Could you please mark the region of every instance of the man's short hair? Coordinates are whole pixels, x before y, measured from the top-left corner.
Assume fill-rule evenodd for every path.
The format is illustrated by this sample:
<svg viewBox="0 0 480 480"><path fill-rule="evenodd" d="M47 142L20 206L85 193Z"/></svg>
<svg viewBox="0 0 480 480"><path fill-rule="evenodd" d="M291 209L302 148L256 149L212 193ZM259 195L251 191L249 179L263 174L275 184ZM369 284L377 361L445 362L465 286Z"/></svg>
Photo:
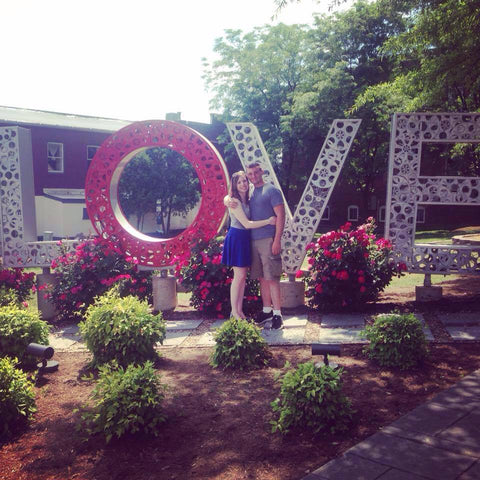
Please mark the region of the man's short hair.
<svg viewBox="0 0 480 480"><path fill-rule="evenodd" d="M260 167L260 163L256 161L248 164L247 164L246 168L249 169L257 167Z"/></svg>

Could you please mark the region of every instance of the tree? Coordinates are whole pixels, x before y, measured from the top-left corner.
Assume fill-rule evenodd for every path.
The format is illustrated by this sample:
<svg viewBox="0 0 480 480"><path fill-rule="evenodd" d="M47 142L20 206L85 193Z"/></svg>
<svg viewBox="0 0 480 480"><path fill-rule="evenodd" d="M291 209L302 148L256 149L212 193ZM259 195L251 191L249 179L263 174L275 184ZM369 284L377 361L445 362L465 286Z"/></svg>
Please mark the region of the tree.
<svg viewBox="0 0 480 480"><path fill-rule="evenodd" d="M223 111L225 120L234 119L254 122L258 128L288 198L290 179L289 172L302 154L300 141L294 132L294 126L287 119L291 112L294 95L308 74L305 58L309 48L308 27L298 25L288 26L281 24L273 27L268 26L255 28L252 32L244 34L239 30L227 30L224 37L216 40L214 50L219 58L211 63L204 61L204 77L207 87L215 94L211 103L213 108L219 108Z"/></svg>
<svg viewBox="0 0 480 480"><path fill-rule="evenodd" d="M480 0L417 0L416 2L395 0L394 8L408 10L410 26L406 31L387 40L382 52L396 61L395 75L390 81L404 88L405 94L412 97L411 109L416 110L445 111L477 111L480 107L480 44L477 33L480 29ZM380 0L380 5L386 8L393 8L386 0Z"/></svg>
<svg viewBox="0 0 480 480"><path fill-rule="evenodd" d="M190 164L178 153L172 150L164 148L151 148L136 155L126 166L121 176L119 184L119 199L121 207L126 216L133 214L137 216L137 229L142 230L145 214L159 210L158 220L160 221L164 236L169 233L172 214L186 215L197 203L200 197L200 191L198 178Z"/></svg>

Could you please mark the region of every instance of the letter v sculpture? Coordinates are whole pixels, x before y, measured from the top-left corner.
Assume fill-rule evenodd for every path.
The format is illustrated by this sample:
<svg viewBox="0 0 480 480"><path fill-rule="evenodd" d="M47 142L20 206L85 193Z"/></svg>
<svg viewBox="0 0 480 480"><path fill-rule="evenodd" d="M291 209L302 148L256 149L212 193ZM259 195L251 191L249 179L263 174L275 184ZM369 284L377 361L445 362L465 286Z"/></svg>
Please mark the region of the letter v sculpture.
<svg viewBox="0 0 480 480"><path fill-rule="evenodd" d="M286 215L286 222L282 240L282 262L284 271L292 281L296 272L301 267L305 254L306 245L312 240L330 197L343 165L361 123L360 119L335 119L332 124L321 150L300 201L293 216L284 196ZM256 126L251 123L233 123L227 123L227 128L235 146L237 153L244 168L250 163L258 162L264 171L264 182L274 184L284 195Z"/></svg>

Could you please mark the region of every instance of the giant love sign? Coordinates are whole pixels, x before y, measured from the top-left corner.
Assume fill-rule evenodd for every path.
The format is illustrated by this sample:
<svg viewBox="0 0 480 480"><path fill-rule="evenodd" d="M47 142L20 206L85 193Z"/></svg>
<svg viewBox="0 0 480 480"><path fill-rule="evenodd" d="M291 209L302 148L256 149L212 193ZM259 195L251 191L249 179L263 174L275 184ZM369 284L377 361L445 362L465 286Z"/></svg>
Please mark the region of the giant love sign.
<svg viewBox="0 0 480 480"><path fill-rule="evenodd" d="M223 198L227 191L228 180L223 160L207 139L188 127L170 121L147 121L133 123L110 136L98 150L88 171L85 188L85 197L89 216L96 231L103 238L117 245L128 255L136 259L140 265L151 267L169 267L175 262L175 256L184 254L198 238L210 239L220 230L225 218ZM177 237L166 240L149 237L135 230L128 222L119 205L117 189L121 174L127 163L140 152L153 147L169 148L179 153L189 161L199 177L202 197L199 212L191 225ZM33 170L24 172L27 162L19 160L29 154L20 138L29 134L25 129L14 127L0 129L0 177L2 197L2 243L4 264L10 266L48 266L59 253L57 243L33 241L32 221L24 222L31 214L32 206L24 207L28 188L33 189ZM360 124L360 120L335 120L325 141L294 216L286 204L287 219L282 241L283 251L282 258L284 269L290 275L299 268L304 257L306 244L312 239ZM254 160L261 164L266 174L265 179L280 187L256 127L252 124L228 124L229 130L240 158L244 165ZM74 248L78 241L63 241L65 246Z"/></svg>
<svg viewBox="0 0 480 480"><path fill-rule="evenodd" d="M107 240L115 243L144 265L154 267L171 266L175 255L186 251L198 237L211 238L221 227L226 213L222 201L227 189L226 168L219 154L207 140L188 127L168 121L136 122L109 137L98 151L90 168L85 189L87 207L96 231ZM419 172L421 149L423 143L480 142L480 113L408 113L393 116L390 147L386 234L393 242L398 259L406 263L410 271L426 273L480 273L480 254L479 247L438 245L418 245L414 243L416 209L418 204L480 205L480 177L422 177ZM201 208L192 225L179 236L167 241L149 238L132 229L119 208L116 188L122 171L131 158L141 151L153 147L171 148L185 157L192 165L200 179L202 194ZM30 131L19 127L0 127L0 183L2 228L0 234L4 266L48 267L59 252L56 242L36 242L33 187L33 168ZM311 241L360 124L360 120L334 120L294 216L286 205L287 220L282 242L284 271L291 275L299 268L304 257L306 244ZM229 123L227 126L243 166L257 160L265 172L265 180L280 187L257 130L252 123ZM74 248L76 241L66 241L66 245Z"/></svg>

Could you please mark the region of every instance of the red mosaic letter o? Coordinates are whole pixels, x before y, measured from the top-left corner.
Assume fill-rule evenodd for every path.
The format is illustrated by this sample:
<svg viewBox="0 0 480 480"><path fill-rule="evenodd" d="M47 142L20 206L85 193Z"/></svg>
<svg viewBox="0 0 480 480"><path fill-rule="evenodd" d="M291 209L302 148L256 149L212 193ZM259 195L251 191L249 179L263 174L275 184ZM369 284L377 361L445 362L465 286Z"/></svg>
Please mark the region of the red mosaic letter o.
<svg viewBox="0 0 480 480"><path fill-rule="evenodd" d="M223 160L212 144L197 132L184 125L169 121L144 121L134 123L120 130L106 139L96 153L87 173L85 189L86 204L88 213L96 232L103 238L118 246L126 255L137 259L140 265L155 267L165 267L173 265L175 256L184 255L199 238L209 240L217 234L225 218L225 210L223 199L227 192L227 173ZM170 239L157 239L144 235L133 228L128 222L120 207L118 200L118 183L122 172L128 161L141 151L155 147L168 148L177 152L187 159L195 170L201 184L201 201L200 208L193 222L180 234Z"/></svg>

